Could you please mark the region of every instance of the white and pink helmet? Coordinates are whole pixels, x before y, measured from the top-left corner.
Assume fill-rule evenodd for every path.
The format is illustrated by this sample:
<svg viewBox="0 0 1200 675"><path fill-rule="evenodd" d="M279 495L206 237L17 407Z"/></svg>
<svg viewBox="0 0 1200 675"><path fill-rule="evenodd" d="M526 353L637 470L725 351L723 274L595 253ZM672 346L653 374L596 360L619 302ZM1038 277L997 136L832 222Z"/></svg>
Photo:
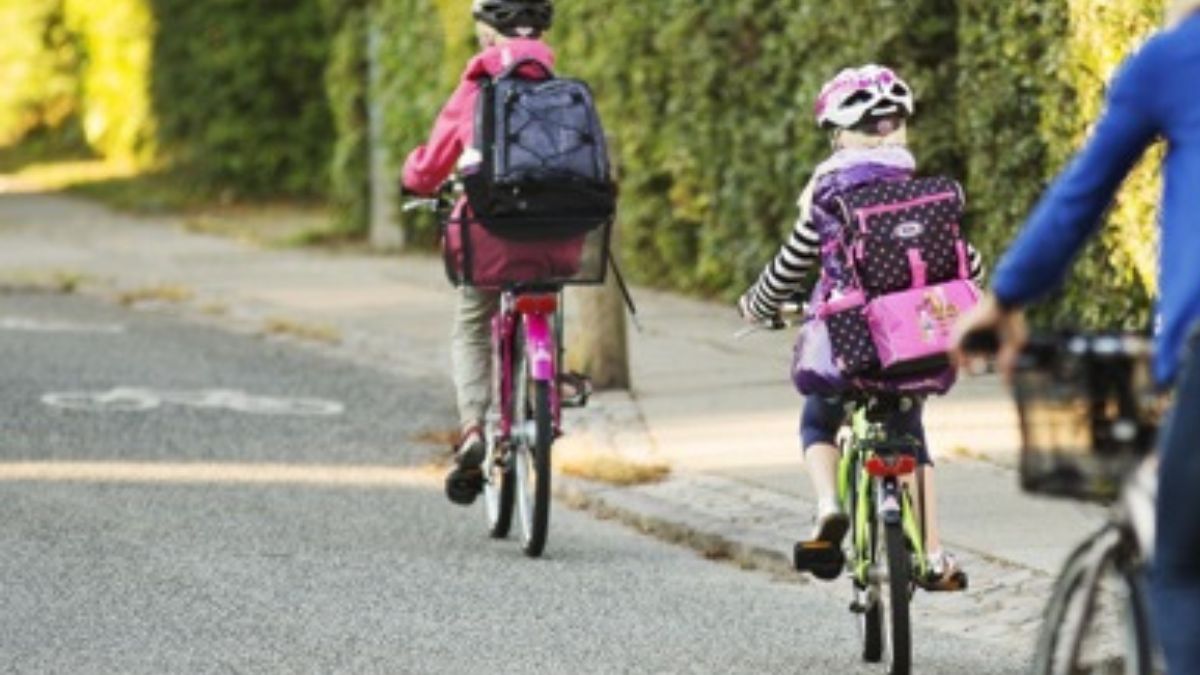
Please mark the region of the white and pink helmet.
<svg viewBox="0 0 1200 675"><path fill-rule="evenodd" d="M822 87L815 108L816 121L824 128L853 128L868 117L886 117L900 114L906 117L913 115L915 107L912 89L889 68L872 64L857 68L845 69Z"/></svg>

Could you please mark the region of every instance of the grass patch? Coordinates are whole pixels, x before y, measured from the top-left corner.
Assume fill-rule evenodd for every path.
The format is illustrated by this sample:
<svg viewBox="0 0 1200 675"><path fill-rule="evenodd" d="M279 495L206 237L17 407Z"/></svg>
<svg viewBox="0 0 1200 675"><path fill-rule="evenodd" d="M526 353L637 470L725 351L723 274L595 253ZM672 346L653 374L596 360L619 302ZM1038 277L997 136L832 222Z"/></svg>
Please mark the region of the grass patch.
<svg viewBox="0 0 1200 675"><path fill-rule="evenodd" d="M230 309L227 304L218 302L210 302L200 307L200 311L205 315L217 317L225 316L229 313Z"/></svg>
<svg viewBox="0 0 1200 675"><path fill-rule="evenodd" d="M331 218L327 209L320 205L300 202L292 203L269 203L210 207L191 214L184 220L184 227L188 232L231 238L249 244L266 247L292 247L307 244L308 238L319 236L330 229Z"/></svg>
<svg viewBox="0 0 1200 675"><path fill-rule="evenodd" d="M308 341L326 344L337 344L341 342L342 336L336 327L327 324L303 322L281 317L269 317L264 322L261 334L268 335L290 337Z"/></svg>
<svg viewBox="0 0 1200 675"><path fill-rule="evenodd" d="M6 274L0 277L0 287L23 290L32 290L63 294L71 294L76 292L90 279L85 275L79 272L62 270L47 272L19 272Z"/></svg>
<svg viewBox="0 0 1200 675"><path fill-rule="evenodd" d="M179 304L187 302L193 299L194 293L188 288L176 285L164 284L136 288L123 291L118 294L117 299L121 305L128 306L144 303L158 303Z"/></svg>
<svg viewBox="0 0 1200 675"><path fill-rule="evenodd" d="M133 162L117 162L97 157L85 146L65 138L47 137L0 149L0 174L21 191L61 191L96 201L116 210L136 214L184 216L184 228L191 232L227 237L256 245L274 247L312 247L359 250L365 246L365 232L338 227L325 203L318 198L248 198L233 191L199 181L182 170L141 166Z"/></svg>
<svg viewBox="0 0 1200 675"><path fill-rule="evenodd" d="M985 459L985 456L981 453L979 453L966 446L958 445L951 450L951 455L960 458L978 460Z"/></svg>
<svg viewBox="0 0 1200 675"><path fill-rule="evenodd" d="M419 443L432 446L443 447L453 447L458 443L459 432L457 428L451 429L441 429L425 430L413 436L413 440Z"/></svg>
<svg viewBox="0 0 1200 675"><path fill-rule="evenodd" d="M670 473L670 467L664 463L633 461L614 455L590 451L570 454L561 458L558 469L566 475L623 487L656 483L666 480Z"/></svg>

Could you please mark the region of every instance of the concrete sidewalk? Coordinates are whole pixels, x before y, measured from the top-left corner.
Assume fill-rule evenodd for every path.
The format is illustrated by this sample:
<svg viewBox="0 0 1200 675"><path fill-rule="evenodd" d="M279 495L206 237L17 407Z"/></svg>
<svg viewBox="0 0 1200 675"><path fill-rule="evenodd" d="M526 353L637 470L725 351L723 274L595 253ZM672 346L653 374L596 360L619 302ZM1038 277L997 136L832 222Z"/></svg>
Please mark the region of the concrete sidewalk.
<svg viewBox="0 0 1200 675"><path fill-rule="evenodd" d="M569 417L563 451L586 446L630 457L663 460L672 466L671 478L659 484L620 489L567 478L559 481L561 496L574 505L619 518L650 532L695 546L710 556L786 574L791 543L811 529L811 502L797 439L800 399L787 380L792 336L760 333L738 342L732 336L741 327L731 307L635 289L644 330L630 333L634 392L598 394L592 406ZM39 193L0 182L0 285L66 274L83 275L85 290L108 296L161 284L187 288L195 297L170 309L236 330L256 332L268 321L329 326L341 337L339 344L321 347L364 363L433 378L448 378L448 339L454 298L438 259L259 249L224 239L187 233L176 220L123 217L83 200ZM1017 491L1015 471L1016 419L1007 397L994 378L963 382L950 397L930 403L928 430L938 465L944 538L973 576L970 593L918 598L915 621L1028 650L1054 571L1073 544L1102 517L1099 509L1024 497ZM801 581L815 590L850 598L847 585Z"/></svg>

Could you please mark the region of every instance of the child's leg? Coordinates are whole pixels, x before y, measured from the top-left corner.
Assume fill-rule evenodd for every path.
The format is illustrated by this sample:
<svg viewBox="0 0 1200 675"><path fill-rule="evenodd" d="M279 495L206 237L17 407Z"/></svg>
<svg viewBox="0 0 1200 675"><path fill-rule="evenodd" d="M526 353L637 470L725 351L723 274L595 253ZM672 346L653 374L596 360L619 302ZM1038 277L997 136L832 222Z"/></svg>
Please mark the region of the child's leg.
<svg viewBox="0 0 1200 675"><path fill-rule="evenodd" d="M918 458L921 490L916 489L917 481L915 476L906 482L913 497L913 506L922 521L926 556L936 579L923 586L931 590L961 590L966 578L956 560L944 551L940 535L940 526L934 466L929 453L922 419L923 407L919 405L904 415L898 422L902 431L920 441L921 449Z"/></svg>
<svg viewBox="0 0 1200 675"><path fill-rule="evenodd" d="M806 400L801 423L801 439L805 454L805 463L817 500L817 525L813 538L836 543L840 541L848 525L848 521L839 504L837 492L837 471L841 455L836 446L836 435L845 417L844 407L840 400L813 396Z"/></svg>
<svg viewBox="0 0 1200 675"><path fill-rule="evenodd" d="M936 553L942 550L940 535L936 493L935 473L933 464L928 464L921 467L923 487L923 494L918 496L917 508L924 507L924 518L925 548L927 553Z"/></svg>
<svg viewBox="0 0 1200 675"><path fill-rule="evenodd" d="M826 443L817 443L808 447L805 453L805 465L817 497L818 511L818 516L840 510L837 492L837 470L840 457L840 453L834 445Z"/></svg>

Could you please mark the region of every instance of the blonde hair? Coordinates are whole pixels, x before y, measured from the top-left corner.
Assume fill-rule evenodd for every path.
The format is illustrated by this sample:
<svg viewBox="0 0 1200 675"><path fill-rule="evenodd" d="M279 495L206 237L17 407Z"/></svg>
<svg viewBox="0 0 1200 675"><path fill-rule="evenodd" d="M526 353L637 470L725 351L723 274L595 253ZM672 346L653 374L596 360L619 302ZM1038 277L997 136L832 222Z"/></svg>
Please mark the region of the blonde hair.
<svg viewBox="0 0 1200 675"><path fill-rule="evenodd" d="M882 147L893 146L906 147L908 142L907 131L907 124L902 122L896 130L889 134L883 136L863 133L847 129L841 129L834 133L833 144L835 149L873 149Z"/></svg>
<svg viewBox="0 0 1200 675"><path fill-rule="evenodd" d="M1176 26L1182 22L1192 14L1200 10L1200 0L1168 0L1167 17L1167 26L1172 27Z"/></svg>
<svg viewBox="0 0 1200 675"><path fill-rule="evenodd" d="M476 23L476 35L481 48L485 48L502 44L509 39L491 26L478 20Z"/></svg>

